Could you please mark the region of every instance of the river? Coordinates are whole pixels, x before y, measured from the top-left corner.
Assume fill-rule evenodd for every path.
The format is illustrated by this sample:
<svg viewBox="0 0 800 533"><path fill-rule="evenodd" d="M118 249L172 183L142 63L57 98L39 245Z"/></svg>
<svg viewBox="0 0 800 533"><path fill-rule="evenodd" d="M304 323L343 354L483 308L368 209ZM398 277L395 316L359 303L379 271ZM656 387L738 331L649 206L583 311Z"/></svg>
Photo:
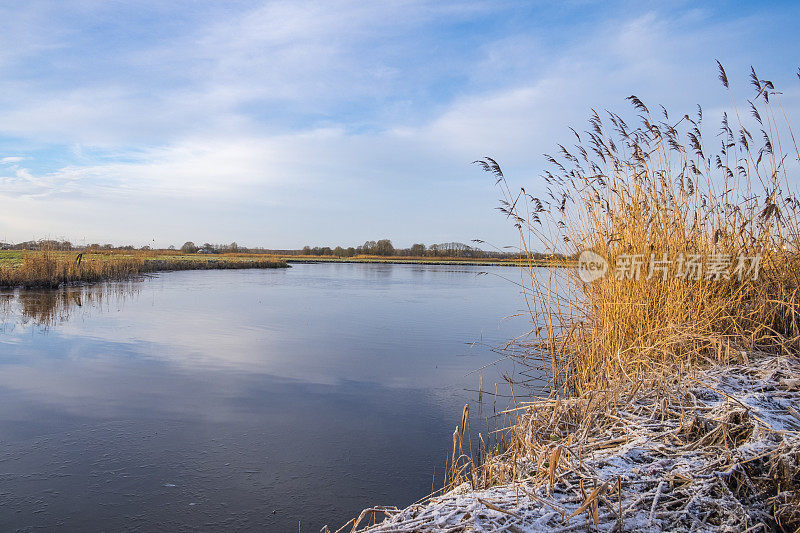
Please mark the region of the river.
<svg viewBox="0 0 800 533"><path fill-rule="evenodd" d="M443 469L464 404L472 403L473 427L486 433L488 422L480 417L506 406L509 400L484 393L480 409L476 408L479 374L486 392L516 370L509 361L485 367L500 357L490 349L527 330L528 317L507 318L522 310L518 268L453 265L299 264L290 269L168 272L137 281L53 290L0 293L0 530L122 531L298 531L317 531L326 523L334 530L370 504L405 506L441 486Z"/></svg>

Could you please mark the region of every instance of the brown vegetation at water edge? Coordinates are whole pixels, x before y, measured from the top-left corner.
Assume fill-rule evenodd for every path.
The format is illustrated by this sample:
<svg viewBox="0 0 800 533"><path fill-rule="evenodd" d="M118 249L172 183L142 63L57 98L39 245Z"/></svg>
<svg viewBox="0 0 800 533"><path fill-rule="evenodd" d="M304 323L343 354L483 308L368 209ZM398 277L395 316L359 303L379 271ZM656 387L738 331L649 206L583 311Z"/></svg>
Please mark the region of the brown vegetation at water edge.
<svg viewBox="0 0 800 533"><path fill-rule="evenodd" d="M614 490L610 480L579 468L585 453L638 440L648 446L671 445L660 455L679 463L683 454L699 449L722 462L706 465L707 474L735 476L714 491L734 490L726 509L739 509L740 522L722 507L693 508L691 494L705 487L696 478L676 479L677 469L666 469L658 485L643 483L637 490L653 489L628 511L651 505L650 526L664 490L669 492L670 520L684 521L689 528L740 526L792 531L800 527L800 427L795 396L763 410L778 408L778 424L754 415L759 409L746 384L756 370L749 359L765 359L777 368L763 377L760 387L778 391L782 375L791 391L798 388L793 378L800 346L800 208L790 175L796 180L800 154L778 92L771 83L750 72L754 94L742 112L733 98L721 119L719 150L713 153L702 140L703 112L672 118L663 107L654 112L635 96L628 97L638 114L638 126L631 127L618 113L592 114L587 132L573 132L578 144L570 148L559 145L558 157L547 156L554 169L545 173L546 199L511 190L497 162L488 158L478 162L495 177L504 195L500 210L516 223L524 251L537 241L568 257L589 250L608 261L609 273L587 283L574 268L542 275L531 267L522 279L534 327L521 362L544 372L552 395L511 412L512 424L493 447L483 447L476 462L464 455L451 464L450 487L466 481L479 488L526 478L554 484L566 472L579 473L571 478L582 505L575 512L598 524L598 505L614 503L603 494ZM714 403L699 398L697 375L710 365L721 365L740 378L727 394L712 387ZM702 261L698 271L686 273L688 257ZM622 526L625 511L605 512ZM631 258L640 258L641 272L634 276ZM727 75L719 64L720 80L730 93ZM687 484L686 500L676 492L681 483ZM744 269L736 259L750 258ZM781 358L791 358L790 366L782 365Z"/></svg>
<svg viewBox="0 0 800 533"><path fill-rule="evenodd" d="M279 268L287 266L285 261L271 257L234 254L210 257L204 256L187 256L166 252L156 254L143 252L127 253L113 252L88 254L60 252L46 250L24 252L20 264L0 265L0 287L53 288L72 283L85 283L127 279L146 273L162 271L183 270L266 268Z"/></svg>
<svg viewBox="0 0 800 533"><path fill-rule="evenodd" d="M552 387L569 394L579 394L650 376L673 375L708 361L738 361L742 350L760 349L796 355L800 345L800 202L791 187L790 172L796 174L800 156L788 120L783 114L778 90L752 72L753 99L747 101L747 117L731 99L730 110L722 116L720 150L714 154L705 146L701 132L703 113L672 119L663 107L656 114L635 96L629 98L639 115L639 125L631 128L619 114L592 115L588 131L574 134L578 144L569 149L559 145L560 156L548 158L556 169L541 177L548 186L546 201L521 192L513 194L496 162L489 159L480 162L497 180L505 194L501 210L516 222L525 251L536 241L545 242L549 249L571 257L589 249L609 261L609 274L587 284L574 268L546 278L529 271L525 285L531 314L537 321L531 353L541 356ZM632 257L642 262L639 276L627 276L620 265L630 267ZM700 258L702 270L683 275L691 258ZM728 261L728 267L713 273L713 262ZM739 257L747 258L743 272L737 269ZM720 75L728 89L727 76L720 65ZM673 261L670 271L664 260Z"/></svg>
<svg viewBox="0 0 800 533"><path fill-rule="evenodd" d="M541 242L550 252L572 257L589 250L607 264L608 273L595 278L576 268L541 270L530 260L521 279L534 328L513 353L533 377L516 385L515 406L507 412L509 427L474 444L467 441L468 408L455 434L444 495L405 509L375 509L389 518L370 531L577 531L634 531L670 529L700 531L799 531L800 525L800 202L795 192L800 154L777 89L751 71L752 96L741 110L731 95L712 151L703 140L703 112L671 117L665 108L652 109L635 96L628 97L639 118L633 127L619 114L593 112L586 132L571 131L578 143L547 158L554 168L541 177L548 190L542 198L511 189L498 163L489 157L477 162L495 177L504 195L499 209L517 226L525 258ZM520 402L522 385L536 386L545 395ZM719 64L719 79L730 92L727 74Z"/></svg>

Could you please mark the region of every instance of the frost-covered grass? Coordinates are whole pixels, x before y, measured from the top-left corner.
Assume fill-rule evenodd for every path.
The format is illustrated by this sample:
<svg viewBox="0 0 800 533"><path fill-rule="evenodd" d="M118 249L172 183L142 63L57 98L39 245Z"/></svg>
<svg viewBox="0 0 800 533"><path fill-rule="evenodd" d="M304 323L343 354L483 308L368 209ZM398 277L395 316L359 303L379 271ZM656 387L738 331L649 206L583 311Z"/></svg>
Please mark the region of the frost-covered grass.
<svg viewBox="0 0 800 533"><path fill-rule="evenodd" d="M457 531L501 531L524 532L595 531L796 531L800 524L800 363L797 358L764 354L751 356L747 364L714 366L666 389L640 386L618 395L600 391L567 401L547 398L520 405L514 431L516 442L540 443L525 446L525 453L509 449L506 454L493 457L485 467L495 476L509 480L486 488L473 487L468 481L450 492L404 509L380 508L364 511L355 529L366 532Z"/></svg>

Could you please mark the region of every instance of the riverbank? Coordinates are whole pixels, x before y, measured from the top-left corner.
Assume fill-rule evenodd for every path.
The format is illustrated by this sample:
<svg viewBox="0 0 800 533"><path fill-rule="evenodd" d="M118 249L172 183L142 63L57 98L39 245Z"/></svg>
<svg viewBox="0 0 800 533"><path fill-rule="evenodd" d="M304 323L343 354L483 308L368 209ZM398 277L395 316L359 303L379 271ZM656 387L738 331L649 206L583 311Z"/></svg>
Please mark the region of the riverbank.
<svg viewBox="0 0 800 533"><path fill-rule="evenodd" d="M558 267L575 265L571 262L535 261L529 262L524 259L484 259L462 258L439 258L435 259L412 257L381 257L371 256L348 258L323 257L305 256L300 257L292 256L286 256L282 258L288 263L357 263L380 264L410 264L433 265L459 265L482 266L504 266L521 267L525 266L542 267Z"/></svg>
<svg viewBox="0 0 800 533"><path fill-rule="evenodd" d="M186 254L171 251L129 252L114 251L95 253L87 253L71 251L20 251L2 250L0 254L0 288L52 288L68 283L84 283L125 279L138 275L163 271L259 268L287 268L290 264L319 263L406 264L433 265L562 267L572 265L566 262L536 261L530 263L521 259L487 259L361 256L346 258L311 256L283 256L243 253L215 254Z"/></svg>
<svg viewBox="0 0 800 533"><path fill-rule="evenodd" d="M640 381L626 392L597 391L572 399L541 399L524 403L508 414L514 419L507 442L508 449L482 464L483 478L495 481L481 487L473 478L445 494L405 509L375 508L364 511L355 525L365 532L442 531L485 531L540 532L592 530L597 531L796 531L800 526L800 362L796 356L752 353L737 364L719 364L694 374L686 374L670 383ZM381 515L387 518L373 526L365 525Z"/></svg>
<svg viewBox="0 0 800 533"><path fill-rule="evenodd" d="M618 114L592 115L587 136L580 136L572 154L563 145L542 180L549 186L541 199L510 188L498 163L489 157L477 162L492 175L502 194L499 211L515 221L523 251L536 241L561 257L580 257L579 268L565 269L562 276L524 276L521 283L533 327L510 355L526 370L505 429L481 441L477 450L464 440L468 409L455 433L444 495L404 510L379 509L390 518L370 531L569 531L587 529L602 531L800 531L800 203L784 161L800 160L796 143L792 153L774 152L792 130L784 113L785 129L762 130L763 146L753 143L740 119L722 118L721 130L727 139L718 154L704 152L701 128L702 110L673 124L655 121L641 99L629 97L641 120L629 126ZM748 105L755 116L776 116L770 98L780 94L752 73L757 92ZM520 403L525 384L547 384L548 397ZM719 64L719 76L728 90L727 74ZM357 525L376 512L367 510Z"/></svg>
<svg viewBox="0 0 800 533"><path fill-rule="evenodd" d="M85 253L42 251L8 252L0 252L0 288L56 288L68 284L123 280L149 273L182 270L236 269L257 268L286 268L290 266L282 259L269 256L242 256L233 254L229 256L181 255L164 255L152 253Z"/></svg>

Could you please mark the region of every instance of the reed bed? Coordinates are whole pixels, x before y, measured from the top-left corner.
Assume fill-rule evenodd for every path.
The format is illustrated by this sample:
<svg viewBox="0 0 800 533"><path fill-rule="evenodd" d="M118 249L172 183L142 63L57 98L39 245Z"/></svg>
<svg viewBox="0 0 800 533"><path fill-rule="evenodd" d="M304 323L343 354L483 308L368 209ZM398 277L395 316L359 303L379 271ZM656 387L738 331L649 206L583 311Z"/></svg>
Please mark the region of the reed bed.
<svg viewBox="0 0 800 533"><path fill-rule="evenodd" d="M45 288L56 288L67 283L87 283L111 280L127 279L141 274L144 268L145 260L142 256L110 256L99 255L85 258L82 254L66 254L46 250L35 252L24 253L20 266L5 266L0 269L0 287Z"/></svg>
<svg viewBox="0 0 800 533"><path fill-rule="evenodd" d="M199 257L185 258L155 258L146 260L144 266L146 272L186 270L208 270L231 269L258 269L287 268L288 266L285 260L273 258L255 258L246 256L236 257L228 257L224 256L220 258L203 258Z"/></svg>
<svg viewBox="0 0 800 533"><path fill-rule="evenodd" d="M628 97L638 115L638 127L630 127L619 113L592 114L587 132L573 133L578 143L568 149L560 144L558 156L546 156L554 168L541 176L548 189L542 199L510 189L498 164L490 158L477 162L495 176L504 195L500 208L518 227L524 256L536 242L572 258L589 250L608 264L608 274L587 284L575 268L544 278L531 270L522 278L526 299L538 325L532 333L531 352L540 356L552 389L578 395L648 376L679 373L707 361L735 361L742 350L767 349L797 354L800 343L800 204L788 176L797 176L800 153L773 84L751 72L754 95L741 112L732 97L713 143L721 147L714 154L704 145L703 111L673 119L663 107L656 115L636 96ZM730 91L727 75L719 64L723 86Z"/></svg>
<svg viewBox="0 0 800 533"><path fill-rule="evenodd" d="M45 250L23 253L20 265L0 266L0 288L57 288L64 285L130 279L148 273L163 271L188 270L263 268L287 268L285 261L273 258L219 257L192 256L162 257L142 253L133 255L116 253L100 254L66 253Z"/></svg>
<svg viewBox="0 0 800 533"><path fill-rule="evenodd" d="M518 383L514 409L507 412L507 428L467 444L468 408L455 432L443 494L403 510L385 508L359 517L363 522L380 514L387 519L365 531L571 531L583 529L602 531L800 531L800 205L790 176L797 180L800 154L778 90L751 70L752 96L741 109L732 95L726 71L718 63L720 81L730 95L711 149L705 144L702 110L672 118L663 106L656 112L635 96L628 97L638 118L632 127L621 114L592 112L586 132L571 131L577 143L546 158L553 167L541 177L547 191L541 198L510 187L497 161L488 158L475 162L494 176L503 196L499 209L519 230L522 256L528 260L519 281L534 325L529 335L513 343L513 355L532 378ZM579 259L579 268L551 269L544 274L531 259L533 247L543 244L549 252ZM545 380L549 394L519 403L519 388Z"/></svg>

